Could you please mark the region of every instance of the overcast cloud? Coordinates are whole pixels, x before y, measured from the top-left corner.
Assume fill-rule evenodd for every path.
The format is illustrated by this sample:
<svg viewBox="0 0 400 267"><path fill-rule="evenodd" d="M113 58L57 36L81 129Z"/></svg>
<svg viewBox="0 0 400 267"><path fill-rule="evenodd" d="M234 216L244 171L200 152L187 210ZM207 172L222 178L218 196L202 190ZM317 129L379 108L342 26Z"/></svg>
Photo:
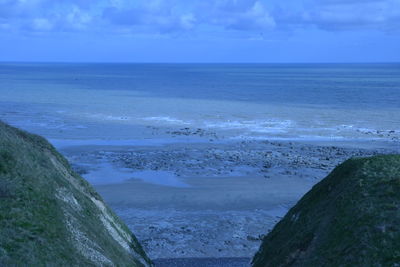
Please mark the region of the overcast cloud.
<svg viewBox="0 0 400 267"><path fill-rule="evenodd" d="M400 62L400 0L96 0L0 0L0 61L24 61L157 62Z"/></svg>
<svg viewBox="0 0 400 267"><path fill-rule="evenodd" d="M32 33L49 32L82 31L133 34L157 34L179 36L179 32L186 37L187 33L195 35L220 34L236 32L236 37L240 36L240 32L246 32L243 36L247 37L249 32L258 33L265 33L282 30L294 30L300 27L315 27L329 31L366 30L371 29L388 32L395 31L399 28L400 16L400 0L302 0L292 1L234 0L144 0L111 0L95 1L73 0L0 0L0 29L6 31Z"/></svg>

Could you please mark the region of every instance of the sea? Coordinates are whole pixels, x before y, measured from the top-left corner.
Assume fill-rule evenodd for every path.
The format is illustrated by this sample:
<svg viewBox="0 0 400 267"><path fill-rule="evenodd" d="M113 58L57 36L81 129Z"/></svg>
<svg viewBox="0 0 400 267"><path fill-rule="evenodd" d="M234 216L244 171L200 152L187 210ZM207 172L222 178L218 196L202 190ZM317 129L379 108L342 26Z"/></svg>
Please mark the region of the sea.
<svg viewBox="0 0 400 267"><path fill-rule="evenodd" d="M56 144L68 142L75 143L120 144L171 143L181 138L188 141L188 132L199 133L198 138L225 140L259 139L283 140L365 140L398 141L400 137L400 64L118 64L54 63L0 63L0 119L13 125L44 136Z"/></svg>

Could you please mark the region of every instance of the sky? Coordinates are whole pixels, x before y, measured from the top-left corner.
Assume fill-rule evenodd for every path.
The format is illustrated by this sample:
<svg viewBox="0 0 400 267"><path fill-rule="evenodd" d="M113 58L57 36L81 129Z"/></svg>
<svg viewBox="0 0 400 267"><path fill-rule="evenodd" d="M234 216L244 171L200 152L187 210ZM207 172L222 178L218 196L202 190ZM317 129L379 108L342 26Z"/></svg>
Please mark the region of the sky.
<svg viewBox="0 0 400 267"><path fill-rule="evenodd" d="M169 62L173 63L196 62L252 62L256 63L329 62L400 62L400 0L96 0L0 0L0 61L73 62Z"/></svg>

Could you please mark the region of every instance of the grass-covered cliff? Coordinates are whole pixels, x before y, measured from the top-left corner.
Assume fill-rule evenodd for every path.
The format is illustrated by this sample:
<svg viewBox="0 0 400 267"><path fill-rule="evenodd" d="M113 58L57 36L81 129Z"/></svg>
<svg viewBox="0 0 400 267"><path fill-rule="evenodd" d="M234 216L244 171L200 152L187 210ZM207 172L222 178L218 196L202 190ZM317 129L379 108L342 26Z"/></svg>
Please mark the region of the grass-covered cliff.
<svg viewBox="0 0 400 267"><path fill-rule="evenodd" d="M0 266L149 266L151 263L136 239L128 229L104 203L101 198L86 181L72 171L68 163L45 139L14 128L0 122Z"/></svg>
<svg viewBox="0 0 400 267"><path fill-rule="evenodd" d="M253 260L253 266L257 267L262 266L390 266L400 266L400 155L395 155L358 159L351 159L340 165L327 177L319 183L299 201L265 238L259 251Z"/></svg>

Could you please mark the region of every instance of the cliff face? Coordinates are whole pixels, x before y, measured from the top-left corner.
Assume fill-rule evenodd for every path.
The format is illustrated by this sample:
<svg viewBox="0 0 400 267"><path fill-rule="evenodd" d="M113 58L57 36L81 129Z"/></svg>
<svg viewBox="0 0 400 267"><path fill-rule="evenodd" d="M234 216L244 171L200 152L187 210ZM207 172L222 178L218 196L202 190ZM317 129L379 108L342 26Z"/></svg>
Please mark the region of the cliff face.
<svg viewBox="0 0 400 267"><path fill-rule="evenodd" d="M72 171L67 161L43 138L19 130L0 122L0 266L10 266L19 265L40 266L48 264L56 266L151 266L151 262L145 254L135 237L128 229L104 203L101 198L85 180Z"/></svg>
<svg viewBox="0 0 400 267"><path fill-rule="evenodd" d="M360 159L351 159L342 164L304 196L275 227L264 239L259 251L253 259L253 266L388 266L400 266L400 155L394 155Z"/></svg>

